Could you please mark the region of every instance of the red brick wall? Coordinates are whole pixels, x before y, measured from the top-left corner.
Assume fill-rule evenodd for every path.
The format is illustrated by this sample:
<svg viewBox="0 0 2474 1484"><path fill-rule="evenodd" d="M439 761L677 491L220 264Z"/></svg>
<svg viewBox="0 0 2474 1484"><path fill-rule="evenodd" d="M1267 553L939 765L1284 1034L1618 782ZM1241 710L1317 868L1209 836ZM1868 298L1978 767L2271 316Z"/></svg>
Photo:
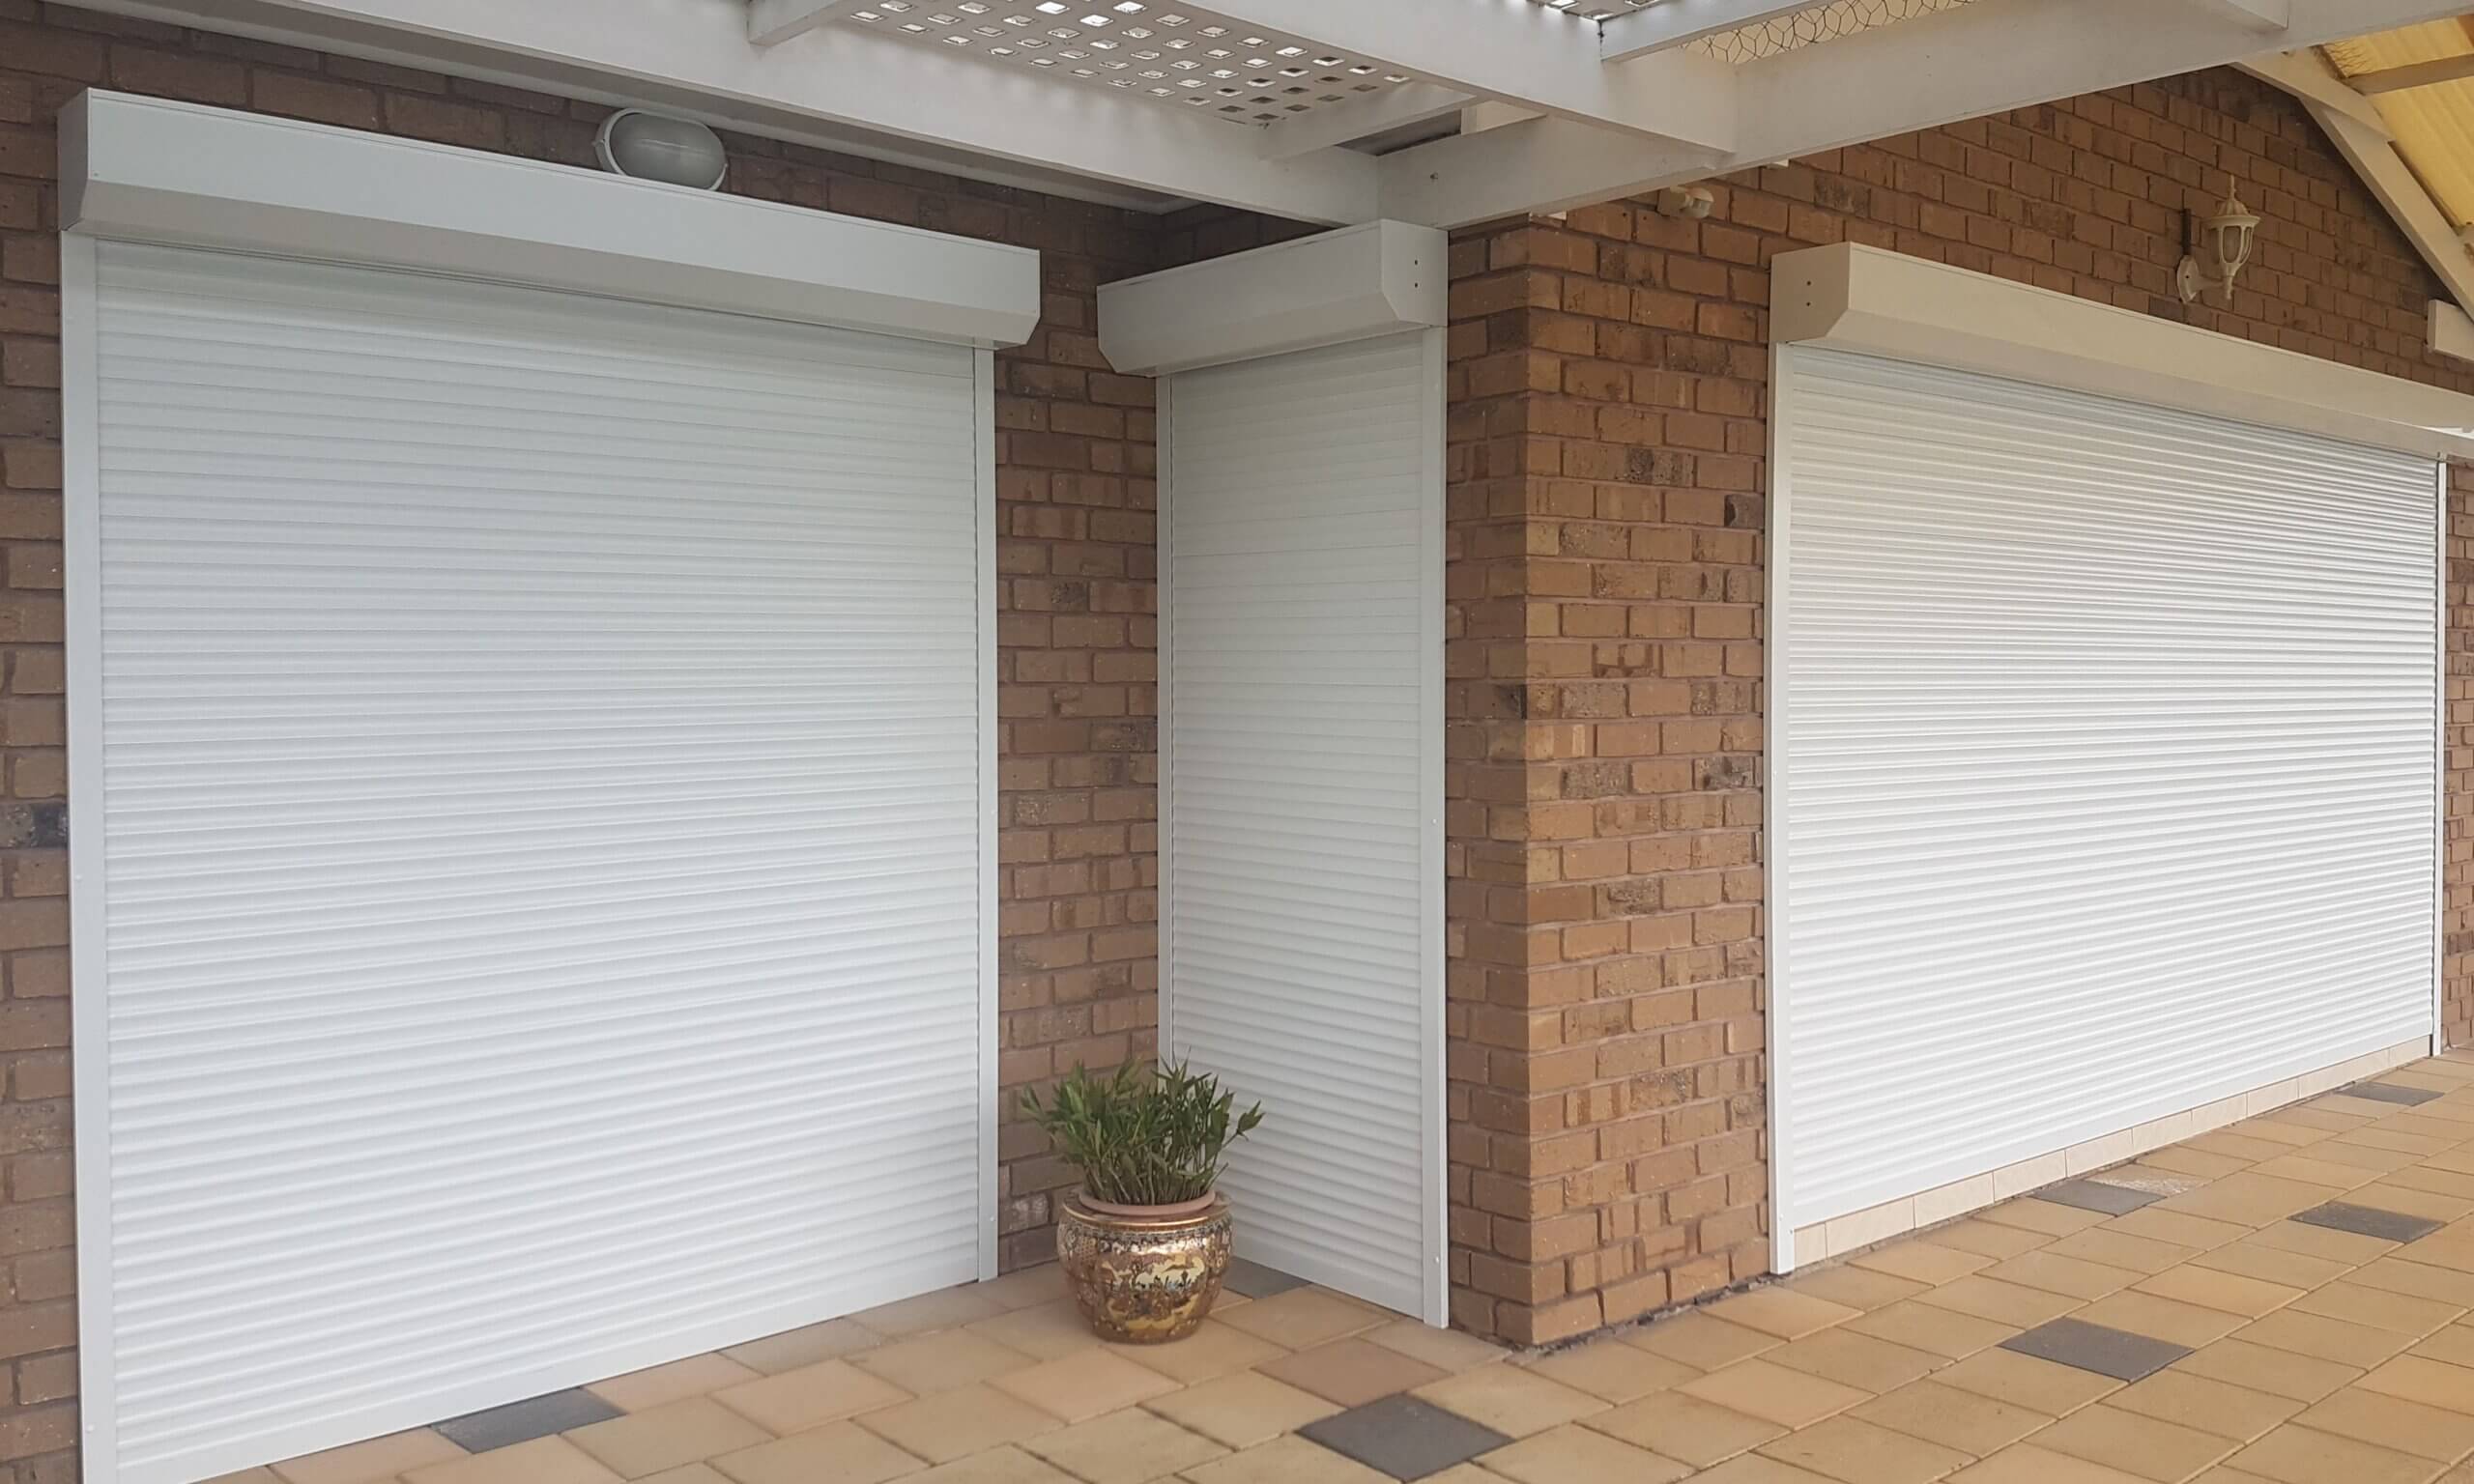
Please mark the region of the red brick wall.
<svg viewBox="0 0 2474 1484"><path fill-rule="evenodd" d="M1452 1092L1455 1313L1468 1327L1517 1341L1552 1341L1758 1274L1767 1265L1761 798L1768 266L1776 253L1845 239L1907 252L2420 381L2474 391L2474 368L2429 356L2422 340L2431 276L2296 104L2244 75L2214 71L1891 139L1712 182L1717 209L1698 223L1624 202L1463 233L1453 252ZM2233 305L2182 306L2171 290L2185 208L2221 199L2229 173L2266 224ZM2459 1026L2474 1015L2474 932L2451 922ZM2458 700L2461 747L2474 752L2474 700ZM2474 891L2456 883L2457 919L2474 909Z"/></svg>
<svg viewBox="0 0 2474 1484"><path fill-rule="evenodd" d="M1029 344L998 356L998 540L1002 811L1002 1080L1009 1089L1082 1062L1109 1064L1153 1048L1155 1011L1153 444L1151 383L1111 374L1096 345L1096 285L1157 266L1173 234L1153 217L749 138L731 138L733 192L1036 247L1044 254L1045 317ZM70 1484L74 1478L73 1258L71 1230L60 567L55 110L89 84L238 107L584 165L602 108L513 90L18 0L0 0L0 1470L10 1484ZM1051 1256L1049 1197L1069 1177L1010 1116L1004 1133L1003 1253L1009 1267ZM1254 231L1239 214L1172 236L1182 254Z"/></svg>

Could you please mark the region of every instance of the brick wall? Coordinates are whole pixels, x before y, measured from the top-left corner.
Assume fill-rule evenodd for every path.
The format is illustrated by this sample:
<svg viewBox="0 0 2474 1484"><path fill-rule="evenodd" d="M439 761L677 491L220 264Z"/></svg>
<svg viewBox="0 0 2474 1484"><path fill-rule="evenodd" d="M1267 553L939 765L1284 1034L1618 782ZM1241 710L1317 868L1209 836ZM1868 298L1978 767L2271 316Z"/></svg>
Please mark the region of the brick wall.
<svg viewBox="0 0 2474 1484"><path fill-rule="evenodd" d="M2426 354L2427 271L2295 103L2232 71L2203 73L1891 139L1711 182L1717 209L1702 223L1624 202L1461 233L1453 257L1452 1093L1454 1312L1470 1327L1516 1341L1553 1341L1760 1273L1767 1263L1761 801L1768 265L1778 252L1851 239L2416 380L2474 390L2474 368ZM2185 207L2221 199L2229 173L2266 224L2233 304L2185 308L2172 293ZM2474 886L2453 884L2451 965L2461 1035L2474 1013ZM2474 698L2456 701L2460 772L2474 768Z"/></svg>
<svg viewBox="0 0 2474 1484"><path fill-rule="evenodd" d="M1153 447L1151 383L1111 374L1096 346L1096 285L1255 231L1240 214L1213 214L1174 234L1153 217L749 138L732 137L731 191L1034 247L1044 254L1044 319L1031 342L997 357L1003 1082L1009 1089L1083 1062L1108 1065L1153 1048L1155 1011ZM0 1479L13 1484L73 1484L75 1368L71 1219L60 568L58 330L54 112L84 86L101 85L585 165L602 108L499 87L17 0L0 0ZM1003 1254L1009 1267L1051 1256L1049 1195L1070 1178L1010 1116L1004 1132Z"/></svg>

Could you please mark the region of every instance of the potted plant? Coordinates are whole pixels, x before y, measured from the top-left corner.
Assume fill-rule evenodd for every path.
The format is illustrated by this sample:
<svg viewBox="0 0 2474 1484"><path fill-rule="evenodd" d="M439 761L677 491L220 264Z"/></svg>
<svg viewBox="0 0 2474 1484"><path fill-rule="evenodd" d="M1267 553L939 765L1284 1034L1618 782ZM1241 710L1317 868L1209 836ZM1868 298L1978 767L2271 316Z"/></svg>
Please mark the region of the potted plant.
<svg viewBox="0 0 2474 1484"><path fill-rule="evenodd" d="M1261 1123L1260 1105L1236 1113L1233 1094L1222 1091L1216 1076L1193 1072L1184 1065L1129 1062L1110 1075L1094 1076L1078 1065L1045 1101L1034 1088L1021 1094L1021 1112L1048 1134L1056 1153L1083 1175L1082 1189L1058 1203L1057 1247L1079 1309L1102 1339L1154 1345L1183 1338L1199 1327L1218 1296L1230 1255L1231 1213L1215 1189L1226 1149Z"/></svg>

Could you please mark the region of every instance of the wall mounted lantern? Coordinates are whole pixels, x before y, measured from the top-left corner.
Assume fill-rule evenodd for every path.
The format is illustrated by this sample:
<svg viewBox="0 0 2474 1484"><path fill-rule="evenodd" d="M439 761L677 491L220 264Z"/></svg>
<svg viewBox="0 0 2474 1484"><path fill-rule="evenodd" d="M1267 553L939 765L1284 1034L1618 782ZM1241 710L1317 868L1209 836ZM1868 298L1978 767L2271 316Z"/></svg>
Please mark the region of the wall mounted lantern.
<svg viewBox="0 0 2474 1484"><path fill-rule="evenodd" d="M2192 250L2178 265L2176 279L2179 296L2185 303L2197 302L2206 285L2220 286L2226 303L2230 304L2236 279L2251 259L2260 219L2230 193L2209 215L2195 222Z"/></svg>

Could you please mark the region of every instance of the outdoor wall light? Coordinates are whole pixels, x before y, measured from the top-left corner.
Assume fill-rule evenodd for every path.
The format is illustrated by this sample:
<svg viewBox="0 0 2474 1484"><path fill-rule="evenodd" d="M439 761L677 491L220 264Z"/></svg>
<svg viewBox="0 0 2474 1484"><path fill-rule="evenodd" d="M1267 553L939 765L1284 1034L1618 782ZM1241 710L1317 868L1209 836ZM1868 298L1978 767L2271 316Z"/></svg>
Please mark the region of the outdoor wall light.
<svg viewBox="0 0 2474 1484"><path fill-rule="evenodd" d="M2251 258L2260 219L2230 193L2212 214L2196 222L2192 253L2181 260L2176 274L2177 289L2184 303L2197 302L2206 285L2218 285L2228 305L2231 302L2235 280Z"/></svg>
<svg viewBox="0 0 2474 1484"><path fill-rule="evenodd" d="M724 145L712 129L693 121L673 118L629 107L612 114L602 125L593 142L596 156L603 169L619 175L709 190L720 187L729 162Z"/></svg>

